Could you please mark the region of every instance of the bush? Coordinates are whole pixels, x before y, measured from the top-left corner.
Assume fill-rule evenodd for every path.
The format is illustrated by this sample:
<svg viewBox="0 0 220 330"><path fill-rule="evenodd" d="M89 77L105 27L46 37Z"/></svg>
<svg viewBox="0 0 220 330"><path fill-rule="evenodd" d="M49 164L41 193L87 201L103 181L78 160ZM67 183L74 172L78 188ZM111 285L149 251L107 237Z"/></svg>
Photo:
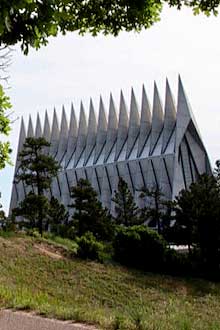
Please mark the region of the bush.
<svg viewBox="0 0 220 330"><path fill-rule="evenodd" d="M37 228L32 228L34 229L28 229L26 232L27 235L35 238L40 238L41 236Z"/></svg>
<svg viewBox="0 0 220 330"><path fill-rule="evenodd" d="M87 259L95 260L100 261L102 262L104 259L105 251L105 247L103 243L99 242L91 232L86 232L83 236L79 237L76 241L78 245L78 255L80 258Z"/></svg>
<svg viewBox="0 0 220 330"><path fill-rule="evenodd" d="M114 256L115 260L125 265L149 271L162 270L164 263L166 252L166 243L164 239L156 232L143 225L138 226L126 227L118 227L116 235L113 243L114 249Z"/></svg>
<svg viewBox="0 0 220 330"><path fill-rule="evenodd" d="M179 252L172 249L167 249L164 267L164 271L169 274L176 275L185 275L192 274L193 270L193 262L189 257L188 253Z"/></svg>

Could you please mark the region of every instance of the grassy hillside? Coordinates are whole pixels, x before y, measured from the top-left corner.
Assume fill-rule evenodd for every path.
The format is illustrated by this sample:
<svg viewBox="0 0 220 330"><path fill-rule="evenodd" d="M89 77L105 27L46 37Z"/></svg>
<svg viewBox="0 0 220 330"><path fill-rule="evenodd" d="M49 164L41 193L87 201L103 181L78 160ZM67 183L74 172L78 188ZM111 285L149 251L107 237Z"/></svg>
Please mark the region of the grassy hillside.
<svg viewBox="0 0 220 330"><path fill-rule="evenodd" d="M71 245L61 241L66 247L62 247L60 244L49 241L20 236L6 238L0 237L0 307L33 310L42 315L64 319L72 319L96 324L100 329L111 329L184 330L215 330L220 329L220 285L200 280L178 279L172 277L147 274L127 269L119 266L105 265L69 258L67 253Z"/></svg>

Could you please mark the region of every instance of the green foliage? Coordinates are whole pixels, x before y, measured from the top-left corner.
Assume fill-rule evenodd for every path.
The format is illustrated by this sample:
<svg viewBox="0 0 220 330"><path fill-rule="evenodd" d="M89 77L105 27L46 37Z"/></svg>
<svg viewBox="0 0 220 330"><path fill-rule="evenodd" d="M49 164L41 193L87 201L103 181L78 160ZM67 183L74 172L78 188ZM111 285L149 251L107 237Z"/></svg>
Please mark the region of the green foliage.
<svg viewBox="0 0 220 330"><path fill-rule="evenodd" d="M26 233L28 234L26 235L28 235L35 238L40 239L41 236L39 232L36 228L30 228L32 229L28 229Z"/></svg>
<svg viewBox="0 0 220 330"><path fill-rule="evenodd" d="M52 197L50 202L47 197L43 195L38 195L31 192L25 197L25 199L20 202L18 207L13 210L13 215L17 217L22 217L17 222L20 227L29 229L29 233L30 231L35 230L41 226L44 231L48 231L49 227L52 233L56 235L66 236L63 232L67 233L68 227L68 217L69 215L65 208L63 204L59 203L59 202L56 198ZM39 224L40 218L42 218L42 224Z"/></svg>
<svg viewBox="0 0 220 330"><path fill-rule="evenodd" d="M5 213L2 209L2 205L0 202L0 223L2 224L5 220L6 218ZM0 196L1 198L1 194L0 192Z"/></svg>
<svg viewBox="0 0 220 330"><path fill-rule="evenodd" d="M2 86L0 84L0 135L2 134L7 136L9 133L11 128L10 127L10 121L8 117L6 115L6 111L10 109L12 107L8 96L6 96ZM11 164L10 160L10 156L11 150L9 142L4 142L0 141L0 169L4 168L6 164Z"/></svg>
<svg viewBox="0 0 220 330"><path fill-rule="evenodd" d="M115 204L115 211L116 215L115 220L117 224L127 226L132 226L139 223L138 214L139 210L134 201L134 200L133 196L128 187L127 183L120 176L118 184L118 189L115 193L114 197L112 200Z"/></svg>
<svg viewBox="0 0 220 330"><path fill-rule="evenodd" d="M46 219L50 208L48 200L43 194L45 190L49 189L53 178L58 174L59 166L55 159L45 153L45 148L49 147L50 143L46 141L43 137L37 138L30 137L25 140L22 151L19 154L20 167L16 175L17 182L22 181L33 190L35 188L36 193L31 193L20 203L19 207L15 211L16 215L23 216L28 219L31 227L35 226L37 220L37 225L40 233L42 236L43 228L47 227L48 222Z"/></svg>
<svg viewBox="0 0 220 330"><path fill-rule="evenodd" d="M92 232L86 232L83 236L79 237L76 241L78 245L78 252L77 254L80 258L84 259L88 259L95 260L102 262L103 260L105 247L103 243L99 242L93 234Z"/></svg>
<svg viewBox="0 0 220 330"><path fill-rule="evenodd" d="M62 227L65 226L65 228L68 224L69 213L66 211L65 206L61 203L56 198L52 196L50 201L48 213L47 218L47 228L48 226L50 227L50 231L55 234L58 235L62 234Z"/></svg>
<svg viewBox="0 0 220 330"><path fill-rule="evenodd" d="M59 33L65 34L69 31L77 31L81 34L89 33L94 36L101 32L105 34L112 34L116 36L121 31L139 31L143 28L149 28L160 19L160 15L163 5L160 1L152 0L92 0L84 1L62 0L45 1L27 0L2 0L0 4L0 45L12 45L21 42L21 48L26 55L30 46L37 49L42 45L47 45L49 37L55 36ZM166 0L169 6L180 8L184 5L192 7L194 14L203 13L207 15L213 14L216 15L218 11L219 0L207 1L198 0L181 2L181 0Z"/></svg>
<svg viewBox="0 0 220 330"><path fill-rule="evenodd" d="M0 203L0 230L1 234L2 232L6 233L7 232L12 233L10 232L15 232L16 228L15 221L14 223L14 218L12 216L8 217L6 217L5 213L2 209L1 211L2 206ZM1 198L1 193L0 196Z"/></svg>
<svg viewBox="0 0 220 330"><path fill-rule="evenodd" d="M193 246L199 248L205 268L210 269L214 269L219 268L220 258L220 190L216 180L214 177L205 174L200 176L197 182L191 184L188 190L181 191L176 201L176 226L183 231L186 237L189 248Z"/></svg>
<svg viewBox="0 0 220 330"><path fill-rule="evenodd" d="M38 228L41 226L44 230L47 222L47 217L49 210L50 206L47 198L43 195L39 195L35 194L31 191L25 198L24 200L20 202L18 207L14 209L13 210L13 215L17 217L21 217L18 222L18 223L20 227L24 227L30 229ZM38 222L42 221L42 223Z"/></svg>
<svg viewBox="0 0 220 330"><path fill-rule="evenodd" d="M152 0L144 1L146 0L107 0L103 1L95 0L83 1L61 0L46 1L26 0L9 0L0 2L0 44L11 45L21 42L21 48L27 55L29 46L33 47L37 49L42 45L46 45L50 36L55 36L60 32L64 34L69 31L77 31L81 34L88 32L95 36L100 32L116 35L122 30L129 31L133 30L140 31L141 28L148 28L159 19L159 15L162 7L160 3Z"/></svg>
<svg viewBox="0 0 220 330"><path fill-rule="evenodd" d="M122 227L118 227L117 233L113 244L115 252L115 259L121 263L130 266L149 271L162 270L164 263L166 251L166 243L162 237L155 231L150 229L146 226L142 225L143 226Z"/></svg>
<svg viewBox="0 0 220 330"><path fill-rule="evenodd" d="M75 229L76 235L81 236L88 232L92 232L95 237L99 240L108 240L112 238L113 232L113 225L111 219L107 210L103 208L101 203L98 199L96 191L92 187L88 180L80 179L76 186L72 187L71 194L72 199L73 197L73 203L69 206L74 208L74 213L72 219L71 224Z"/></svg>
<svg viewBox="0 0 220 330"><path fill-rule="evenodd" d="M163 225L163 221L164 219L167 224L169 222L171 210L171 204L167 201L164 199L164 195L158 186L156 186L149 189L145 187L142 188L140 197L145 199L146 201L147 206L141 210L141 216L144 222L148 221L148 225L152 227L156 227L158 231L159 235L160 234L162 233Z"/></svg>
<svg viewBox="0 0 220 330"><path fill-rule="evenodd" d="M44 152L45 148L50 146L50 143L46 141L43 137L37 138L30 137L25 140L22 151L19 153L20 167L19 171L16 176L16 178L18 181L22 180L26 185L36 187L38 194L42 194L43 190L49 189L53 178L57 175L59 169L59 165L52 156L48 155Z"/></svg>
<svg viewBox="0 0 220 330"><path fill-rule="evenodd" d="M188 253L175 251L175 250L171 248L166 250L165 258L164 267L163 271L168 274L176 275L180 276L196 274L196 272L199 273L199 269L196 268L196 260L193 260L193 257L189 258Z"/></svg>

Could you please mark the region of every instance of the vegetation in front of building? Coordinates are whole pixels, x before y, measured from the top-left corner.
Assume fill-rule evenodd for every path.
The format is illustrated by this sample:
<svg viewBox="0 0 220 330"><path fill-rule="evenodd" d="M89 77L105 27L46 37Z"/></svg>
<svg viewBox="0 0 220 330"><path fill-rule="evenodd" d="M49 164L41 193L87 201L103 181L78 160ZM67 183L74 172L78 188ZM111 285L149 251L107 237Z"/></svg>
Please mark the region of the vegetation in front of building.
<svg viewBox="0 0 220 330"><path fill-rule="evenodd" d="M108 210L102 207L96 192L87 180L80 179L77 185L71 189L70 215L62 204L53 196L48 193L50 184L59 169L58 163L44 152L49 146L45 140L32 138L26 141L27 150L20 154L20 168L17 179L23 181L29 191L25 198L8 219L0 210L1 227L0 234L0 244L2 251L0 259L0 306L19 309L30 309L46 316L90 322L96 324L105 329L218 329L220 325L218 317L219 284L197 279L203 277L218 281L220 274L220 228L219 224L220 214L220 162L216 163L217 167L213 176L203 175L186 190L181 191L174 202L164 200L163 194L158 187L140 190L140 196L146 201L146 206L140 210L136 205L126 182L120 177L113 201L115 205L115 217L111 216ZM179 251L172 248L173 244L177 246L184 245L184 249Z"/></svg>
<svg viewBox="0 0 220 330"><path fill-rule="evenodd" d="M101 262L118 262L124 265L142 270L179 275L207 276L218 280L220 273L220 193L219 174L220 162L216 163L217 167L213 176L203 175L198 178L197 182L191 184L189 188L181 191L174 202L165 200L162 192L159 187L143 188L140 192L140 197L143 198L146 206L140 209L136 204L126 182L120 177L113 199L115 207L114 218L102 205L95 191L88 180L80 179L75 187L71 188L71 202L69 206L72 216L55 197L50 194L49 188L54 177L58 174L59 165L46 151L50 144L43 138L27 138L22 151L19 156L20 166L16 179L23 182L29 192L24 199L13 211L10 220L2 215L2 230L24 230L30 235L41 237L43 233L70 240L74 243L74 256L85 259L95 260ZM172 249L172 245L183 245L187 247L181 253Z"/></svg>

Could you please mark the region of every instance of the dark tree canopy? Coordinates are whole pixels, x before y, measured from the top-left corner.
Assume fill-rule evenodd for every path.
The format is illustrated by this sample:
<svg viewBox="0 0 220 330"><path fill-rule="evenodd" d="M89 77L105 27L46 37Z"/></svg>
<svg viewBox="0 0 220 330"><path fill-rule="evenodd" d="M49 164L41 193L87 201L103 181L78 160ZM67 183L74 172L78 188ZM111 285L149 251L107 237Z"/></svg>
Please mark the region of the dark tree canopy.
<svg viewBox="0 0 220 330"><path fill-rule="evenodd" d="M53 178L57 175L59 169L59 165L54 159L54 158L44 153L44 149L50 146L50 143L43 138L35 138L29 137L28 139L27 137L23 146L23 150L20 152L19 157L21 163L19 172L16 176L17 179L24 181L26 185L28 185L36 187L38 194L42 194L44 189L48 189L49 188Z"/></svg>
<svg viewBox="0 0 220 330"><path fill-rule="evenodd" d="M3 0L0 4L0 43L11 45L21 41L21 46L24 52L28 53L28 47L32 46L36 48L46 44L49 36L55 36L60 32L64 34L69 31L77 31L81 34L88 32L95 36L99 32L106 34L110 33L116 35L122 30L130 31L131 30L139 30L143 27L148 27L158 20L161 7L160 2L152 0L147 1L143 0L87 0L82 1L74 0Z"/></svg>
<svg viewBox="0 0 220 330"><path fill-rule="evenodd" d="M58 199L53 196L52 196L50 201L48 213L47 218L47 225L45 229L48 230L49 226L51 232L56 234L60 234L60 226L63 226L61 225L67 226L68 222L69 214L66 210L64 205L58 201Z"/></svg>
<svg viewBox="0 0 220 330"><path fill-rule="evenodd" d="M71 192L71 196L73 199L73 203L69 206L74 208L74 212L72 222L78 236L82 236L87 232L91 232L97 239L102 240L108 240L112 235L113 231L113 227L111 222L111 218L107 210L103 208L101 203L98 199L97 193L93 188L88 180L80 179L76 186L72 187Z"/></svg>
<svg viewBox="0 0 220 330"><path fill-rule="evenodd" d="M128 187L127 183L121 176L119 179L118 185L118 189L115 193L113 199L112 199L115 204L115 211L116 215L115 220L117 224L126 226L132 226L138 224L139 224L139 220L138 215L139 211L137 205L135 204L133 196L131 192Z"/></svg>
<svg viewBox="0 0 220 330"><path fill-rule="evenodd" d="M191 246L195 246L199 248L201 253L203 262L211 267L214 265L219 264L220 258L220 190L216 180L214 177L205 174L200 176L197 182L191 184L188 190L182 190L176 200L176 225L180 227L185 233L189 247Z"/></svg>
<svg viewBox="0 0 220 330"><path fill-rule="evenodd" d="M43 195L38 196L32 192L28 193L24 200L19 203L19 206L13 209L13 215L17 217L21 216L23 220L24 221L19 220L19 224L21 227L21 225L29 229L39 228L40 225L41 227L41 223L39 223L39 218L42 217L42 227L45 227L45 223L49 208L49 203L47 198Z"/></svg>
<svg viewBox="0 0 220 330"><path fill-rule="evenodd" d="M165 211L167 208L167 201L165 201L164 196L160 188L161 187L153 186L150 189L145 187L143 187L141 192L140 197L146 199L147 201L147 206L142 209L142 216L144 221L142 222L149 221L149 226L158 228L157 229L159 234L161 234L162 226L163 226L162 222L163 216L164 216L166 212Z"/></svg>
<svg viewBox="0 0 220 330"><path fill-rule="evenodd" d="M41 137L37 138L30 137L25 140L22 151L19 153L20 167L16 177L17 181L23 181L26 186L29 186L29 189L34 190L33 193L26 196L25 200L20 203L19 211L21 215L27 216L30 211L32 220L35 215L38 219L38 228L42 236L43 226L43 221L47 213L49 208L47 199L44 195L44 191L50 188L51 183L53 178L57 175L59 169L59 165L54 158L49 155L45 154L45 148L49 147L51 144ZM33 209L30 207L33 203ZM37 209L33 211L35 207Z"/></svg>
<svg viewBox="0 0 220 330"><path fill-rule="evenodd" d="M132 30L139 31L143 28L148 28L159 20L163 3L159 0L57 0L1 0L0 5L0 44L11 45L21 42L21 49L27 54L29 46L35 47L37 49L42 45L47 44L49 36L55 36L60 32L64 34L69 31L77 31L81 34L88 32L95 36L100 32L107 34L112 34L116 36L120 31L130 31ZM195 0L191 1L171 0L166 1L170 6L174 6L180 9L184 5L191 6L195 13L203 12L207 14L212 13L216 14L219 4L219 0Z"/></svg>

